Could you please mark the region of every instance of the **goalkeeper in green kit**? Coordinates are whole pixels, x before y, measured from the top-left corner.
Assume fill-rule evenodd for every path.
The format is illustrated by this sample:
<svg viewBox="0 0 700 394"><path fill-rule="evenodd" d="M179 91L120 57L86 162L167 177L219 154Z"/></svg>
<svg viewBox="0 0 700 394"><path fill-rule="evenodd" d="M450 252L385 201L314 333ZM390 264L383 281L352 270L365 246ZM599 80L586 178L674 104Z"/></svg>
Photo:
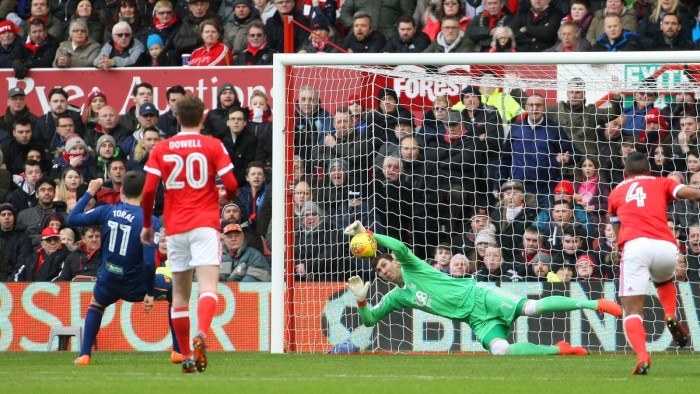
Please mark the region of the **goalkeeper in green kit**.
<svg viewBox="0 0 700 394"><path fill-rule="evenodd" d="M588 349L561 341L553 346L538 345L530 343L508 343L507 338L511 331L513 322L520 316L538 316L544 313L588 309L610 314L616 317L622 317L622 308L617 303L603 298L596 300L581 300L560 296L545 297L539 300L531 300L511 294L495 286L470 279L457 279L443 273L417 257L401 241L379 234L373 234L378 244L394 252L398 263L389 254L380 254L372 259L372 267L381 279L398 285L385 295L378 304L372 307L368 306L366 298L370 282L364 283L359 276L351 277L345 287L356 297L363 325L371 327L392 311L404 308L416 308L432 314L467 323L485 348L493 355L588 355ZM360 222L356 221L345 229L345 234L352 236L366 231Z"/></svg>

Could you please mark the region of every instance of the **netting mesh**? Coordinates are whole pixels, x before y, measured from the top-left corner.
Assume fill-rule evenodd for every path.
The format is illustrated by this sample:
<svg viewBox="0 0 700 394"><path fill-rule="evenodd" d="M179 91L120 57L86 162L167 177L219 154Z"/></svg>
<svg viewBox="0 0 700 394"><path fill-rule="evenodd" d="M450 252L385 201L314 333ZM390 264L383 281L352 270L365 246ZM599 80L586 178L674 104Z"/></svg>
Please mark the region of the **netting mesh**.
<svg viewBox="0 0 700 394"><path fill-rule="evenodd" d="M287 244L286 349L301 351L326 352L331 346L351 342L360 349L379 352L484 351L467 325L408 309L394 312L372 328L362 327L353 298L341 284L354 274L372 282L370 302L376 304L393 286L377 278L368 261L351 256L343 228L358 219L370 230L404 241L413 253L447 275L469 277L505 288L515 294L535 299L550 295L616 299L620 256L612 231L607 225L607 195L623 178L623 158L635 150L647 153L654 173L696 186L700 185L697 136L696 64L636 64L582 65L519 65L438 67L410 66L294 66L288 76L285 128L287 133L285 160L294 162L294 173L288 176L288 232L293 232L293 244ZM600 351L624 350L626 344L620 321L587 311L519 319L510 338L548 345L564 339ZM700 335L697 311L700 258L700 207L687 201L669 205L669 224L678 239L681 256L677 276L679 292L679 314L693 336ZM645 320L652 351L671 350L671 336L656 319L664 316L657 298L647 298Z"/></svg>

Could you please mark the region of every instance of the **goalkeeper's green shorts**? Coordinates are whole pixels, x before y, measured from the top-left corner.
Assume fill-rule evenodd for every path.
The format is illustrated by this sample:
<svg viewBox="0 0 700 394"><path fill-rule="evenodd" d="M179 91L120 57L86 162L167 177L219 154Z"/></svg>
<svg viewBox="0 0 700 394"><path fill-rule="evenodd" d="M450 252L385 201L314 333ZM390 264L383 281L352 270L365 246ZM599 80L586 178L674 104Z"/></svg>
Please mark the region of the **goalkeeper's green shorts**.
<svg viewBox="0 0 700 394"><path fill-rule="evenodd" d="M488 351L488 343L495 338L507 339L511 332L513 323L521 314L523 306L527 299L510 293L503 290L496 286L478 283L475 287L475 296L474 307L469 317L468 322L476 337Z"/></svg>

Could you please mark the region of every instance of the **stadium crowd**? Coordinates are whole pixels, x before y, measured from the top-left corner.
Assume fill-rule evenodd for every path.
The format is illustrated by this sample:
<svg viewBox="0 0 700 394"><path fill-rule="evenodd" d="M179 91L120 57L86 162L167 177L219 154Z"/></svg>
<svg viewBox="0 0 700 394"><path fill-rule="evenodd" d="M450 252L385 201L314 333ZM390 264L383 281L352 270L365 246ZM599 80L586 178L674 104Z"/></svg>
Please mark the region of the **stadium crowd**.
<svg viewBox="0 0 700 394"><path fill-rule="evenodd" d="M298 280L344 280L353 274L371 275L368 262L351 257L341 230L357 218L371 228L410 244L417 255L449 275L496 282L529 280L554 282L612 280L619 276L619 253L606 217L608 192L623 179L623 158L634 151L647 152L655 174L700 187L700 154L698 150L698 103L691 88L680 88L667 106L658 106L655 80L645 80L634 93L633 106L624 106L620 92L611 92L609 103L602 108L586 102L585 81L574 77L567 86L567 99L550 106L542 96L496 88L497 72L482 72L478 85L464 87L457 103L442 95L420 118L401 106L396 91L382 87L371 100L351 96L331 114L322 107L317 90L302 87L295 98L294 167L289 193L295 220L294 242L295 274ZM695 49L700 38L697 4L671 0L624 2L620 0L418 0L275 0L83 1L25 0L0 4L0 68L11 68L20 80L34 68L172 66L271 65L274 54L283 51L282 15L291 15L314 34L295 26L296 52L464 52L672 50ZM93 204L115 203L125 171L142 169L154 144L180 131L172 109L160 114L153 103L153 86L143 82L133 88L133 106L121 117L100 89L90 92L83 115L67 104L68 95L62 88L51 89L46 98L51 110L34 114L21 87L8 90L7 110L0 119L0 248L0 280L18 281L72 280L96 275L101 247L94 228L73 229L64 220L93 178L106 180ZM222 140L231 157L240 189L235 200L220 199L224 250L221 280L270 281L272 142L271 113L266 94L257 90L247 103L241 103L232 84L219 86L219 106L208 112L203 131ZM669 208L669 226L677 233L682 256L677 279L700 282L700 206L680 201ZM169 107L186 92L177 84L166 91ZM162 190L156 200L155 214L162 215Z"/></svg>

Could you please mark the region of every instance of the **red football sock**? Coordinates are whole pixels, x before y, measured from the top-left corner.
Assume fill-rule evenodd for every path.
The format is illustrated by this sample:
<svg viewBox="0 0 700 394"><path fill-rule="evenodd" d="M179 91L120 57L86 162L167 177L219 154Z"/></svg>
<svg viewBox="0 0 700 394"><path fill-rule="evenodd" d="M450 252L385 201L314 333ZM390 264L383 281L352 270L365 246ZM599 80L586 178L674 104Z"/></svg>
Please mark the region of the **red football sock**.
<svg viewBox="0 0 700 394"><path fill-rule="evenodd" d="M171 311L173 329L174 329L180 349L180 353L186 358L190 357L192 353L190 346L190 329L189 306L183 307L173 307Z"/></svg>
<svg viewBox="0 0 700 394"><path fill-rule="evenodd" d="M629 315L624 320L624 328L627 339L634 351L639 356L647 354L646 343L646 334L641 316L637 315Z"/></svg>
<svg viewBox="0 0 700 394"><path fill-rule="evenodd" d="M205 337L208 332L215 313L218 300L217 294L212 292L202 292L199 297L197 310L198 324L198 333L202 333Z"/></svg>
<svg viewBox="0 0 700 394"><path fill-rule="evenodd" d="M658 297L662 305L666 317L671 316L675 316L675 312L677 304L677 291L674 282L669 281L656 288L657 290Z"/></svg>

